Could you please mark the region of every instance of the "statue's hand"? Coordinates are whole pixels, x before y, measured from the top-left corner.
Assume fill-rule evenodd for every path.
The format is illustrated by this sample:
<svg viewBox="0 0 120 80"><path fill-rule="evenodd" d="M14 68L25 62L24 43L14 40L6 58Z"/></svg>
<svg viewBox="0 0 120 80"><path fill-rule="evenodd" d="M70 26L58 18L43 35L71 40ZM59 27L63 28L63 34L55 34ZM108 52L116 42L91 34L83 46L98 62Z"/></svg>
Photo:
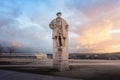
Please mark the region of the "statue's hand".
<svg viewBox="0 0 120 80"><path fill-rule="evenodd" d="M51 29L55 29L57 27L53 24L51 24L50 27Z"/></svg>

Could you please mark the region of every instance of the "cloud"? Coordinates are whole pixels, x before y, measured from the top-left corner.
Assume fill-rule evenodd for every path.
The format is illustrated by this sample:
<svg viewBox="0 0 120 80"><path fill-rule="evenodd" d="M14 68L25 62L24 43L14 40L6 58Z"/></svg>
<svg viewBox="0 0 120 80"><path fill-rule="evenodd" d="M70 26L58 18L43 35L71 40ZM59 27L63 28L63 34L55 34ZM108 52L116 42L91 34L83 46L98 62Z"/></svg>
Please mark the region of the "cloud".
<svg viewBox="0 0 120 80"><path fill-rule="evenodd" d="M112 2L104 3L107 5L103 5L100 6L99 4L96 8L97 3L94 7L97 9L92 8L87 8L89 9L87 13L85 14L89 14L92 15L90 14L91 12L93 16L91 16L85 15L91 20L89 21L88 21L82 25L79 26L77 32L75 33L78 33L79 37L76 37L76 40L77 44L75 48L76 51L79 52L103 52L101 53L108 52L119 52L120 50L119 51L120 46L119 42L120 38L119 38L115 35L119 35L119 33L117 32L120 27L119 28L120 24L119 25L120 21L120 19L119 21L120 17L119 14L120 6L116 5L117 4L117 0L116 2ZM98 14L94 14L96 10L97 10ZM101 7L102 6L103 7L99 10L99 8L98 7ZM106 8L107 6L107 10ZM90 11L91 10L93 11ZM103 14L104 13L106 14Z"/></svg>
<svg viewBox="0 0 120 80"><path fill-rule="evenodd" d="M48 25L51 20L56 17L56 12L60 11L63 13L63 17L69 24L69 48L70 52L98 52L101 50L106 52L109 51L115 50L116 47L112 47L115 46L119 46L118 41L114 45L114 42L119 38L115 35L120 33L115 33L116 29L120 29L120 18L119 14L120 6L119 7L120 1L118 0L110 0L112 1L106 0L61 0L57 1L53 0L44 0L46 1L36 0L37 1L31 0L32 1L26 0L27 1L22 0L18 1L14 0L7 0L5 1L0 1L0 9L1 7L0 14L0 41L3 46L6 42L6 46L13 45L19 48L18 51L22 50L26 52L28 48L30 52L52 52L52 47L51 30L50 30ZM101 47L105 47L107 48L106 49Z"/></svg>
<svg viewBox="0 0 120 80"><path fill-rule="evenodd" d="M35 8L35 12L31 13L24 11L26 7L27 10L29 8L27 7L29 3L23 3L27 5L26 6L22 5L24 6L24 10L21 6L21 4L17 6L13 6L13 3L19 3L18 1L12 2L9 3L5 1L6 2L2 2L3 4L3 6L0 6L4 10L1 10L1 14L0 16L2 17L0 21L0 32L1 30L0 39L0 43L5 46L12 46L16 47L17 51L22 52L22 51L27 52L28 52L28 50L32 52L50 52L51 48L48 47L52 47L52 40L50 37L50 31L48 25L49 24L48 21L49 21L47 17L40 12L42 11L37 10L39 6L40 5L33 5L32 8ZM41 5L45 3L40 3ZM16 11L16 7L18 8ZM33 4L35 3L30 3ZM37 4L36 2L35 4ZM47 13L46 14L47 16Z"/></svg>
<svg viewBox="0 0 120 80"><path fill-rule="evenodd" d="M101 20L100 22L96 22L96 21L90 24L87 24L87 27L84 29L82 29L80 37L80 39L78 39L78 43L79 42L83 45L89 45L87 46L101 42L105 40L111 39L110 38L110 32L112 28L112 23L108 21L103 21Z"/></svg>

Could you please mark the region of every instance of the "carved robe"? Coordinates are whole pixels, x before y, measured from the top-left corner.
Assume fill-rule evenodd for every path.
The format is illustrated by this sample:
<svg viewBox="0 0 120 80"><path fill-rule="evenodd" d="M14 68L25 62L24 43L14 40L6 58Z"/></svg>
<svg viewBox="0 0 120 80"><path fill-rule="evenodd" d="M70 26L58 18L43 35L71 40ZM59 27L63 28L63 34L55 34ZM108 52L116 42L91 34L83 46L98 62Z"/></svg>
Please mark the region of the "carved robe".
<svg viewBox="0 0 120 80"><path fill-rule="evenodd" d="M68 24L64 19L60 18L55 18L57 19L52 20L50 24L49 23L49 27L53 30L52 33L52 38L54 39L58 36L59 36L61 32L61 36L65 38L67 37L68 28Z"/></svg>

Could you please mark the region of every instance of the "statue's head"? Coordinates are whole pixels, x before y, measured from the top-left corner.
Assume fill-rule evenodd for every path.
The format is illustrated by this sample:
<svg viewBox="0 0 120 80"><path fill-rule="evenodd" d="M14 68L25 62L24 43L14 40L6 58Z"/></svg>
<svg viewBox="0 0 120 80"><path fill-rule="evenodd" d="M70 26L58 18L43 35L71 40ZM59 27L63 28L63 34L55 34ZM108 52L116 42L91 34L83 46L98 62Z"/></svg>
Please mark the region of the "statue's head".
<svg viewBox="0 0 120 80"><path fill-rule="evenodd" d="M57 14L57 17L61 17L62 13L61 12L57 12L56 16Z"/></svg>

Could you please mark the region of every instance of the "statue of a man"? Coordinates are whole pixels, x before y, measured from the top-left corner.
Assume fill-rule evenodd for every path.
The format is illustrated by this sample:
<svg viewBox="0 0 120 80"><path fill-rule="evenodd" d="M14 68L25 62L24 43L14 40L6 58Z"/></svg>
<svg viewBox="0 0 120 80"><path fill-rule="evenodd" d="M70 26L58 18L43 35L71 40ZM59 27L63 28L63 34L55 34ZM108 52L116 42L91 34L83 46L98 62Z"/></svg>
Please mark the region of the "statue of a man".
<svg viewBox="0 0 120 80"><path fill-rule="evenodd" d="M62 18L61 17L62 13L60 12L59 12L56 14L57 16L58 17L54 19L50 22L49 26L52 30L52 34L53 44L53 65L54 69L58 69L56 70L61 71L69 70L69 66L68 62L69 64L68 59L68 23Z"/></svg>
<svg viewBox="0 0 120 80"><path fill-rule="evenodd" d="M49 25L49 27L53 30L52 34L52 38L55 39L56 39L57 48L58 47L60 47L65 46L65 42L68 35L68 23L66 22L67 21L62 18L61 17L62 13L60 12L59 12L55 15L57 15L57 18L53 19Z"/></svg>

